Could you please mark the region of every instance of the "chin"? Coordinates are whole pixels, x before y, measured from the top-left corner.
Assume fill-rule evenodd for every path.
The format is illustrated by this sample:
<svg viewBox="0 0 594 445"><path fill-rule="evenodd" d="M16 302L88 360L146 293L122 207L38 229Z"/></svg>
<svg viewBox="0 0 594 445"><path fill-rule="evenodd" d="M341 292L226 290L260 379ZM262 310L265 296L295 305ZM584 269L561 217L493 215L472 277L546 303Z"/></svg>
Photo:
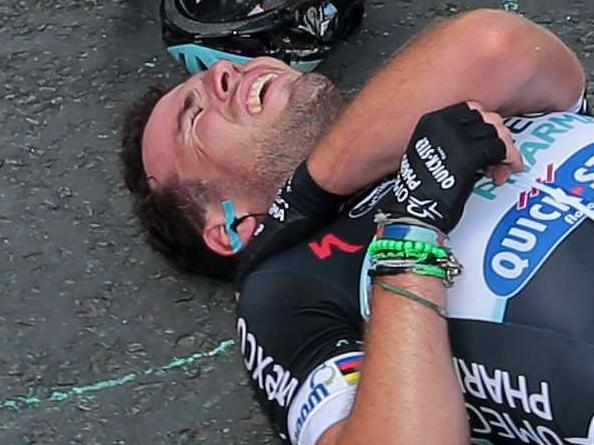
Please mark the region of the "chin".
<svg viewBox="0 0 594 445"><path fill-rule="evenodd" d="M323 101L325 96L338 94L340 97L340 93L332 81L325 75L318 73L306 73L298 80L296 88L292 95L291 100L298 102L296 103Z"/></svg>
<svg viewBox="0 0 594 445"><path fill-rule="evenodd" d="M345 101L340 92L326 76L316 73L307 73L300 80L290 100L290 105L283 113L276 124L265 131L253 142L252 147L257 147L255 157L255 167L250 173L261 196L266 196L266 201L270 204L275 197L278 190L301 162L305 160L340 113Z"/></svg>

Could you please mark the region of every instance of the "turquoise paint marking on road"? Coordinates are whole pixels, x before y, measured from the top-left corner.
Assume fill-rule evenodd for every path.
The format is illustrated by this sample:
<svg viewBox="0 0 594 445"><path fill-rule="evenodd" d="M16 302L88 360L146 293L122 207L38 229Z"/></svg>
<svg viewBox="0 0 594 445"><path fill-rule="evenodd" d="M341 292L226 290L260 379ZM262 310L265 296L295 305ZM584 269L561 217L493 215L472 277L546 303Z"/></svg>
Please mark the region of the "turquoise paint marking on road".
<svg viewBox="0 0 594 445"><path fill-rule="evenodd" d="M172 370L186 366L203 359L214 357L230 351L235 344L235 340L224 340L217 347L210 351L204 352L198 352L186 357L175 357L170 363L158 368L150 368L141 372L135 373L129 373L120 377L101 381L82 386L77 386L65 391L54 391L48 398L41 398L33 396L17 396L8 398L0 402L0 410L5 409L20 410L18 409L36 407L46 402L61 402L73 397L82 395L87 393L100 391L126 385L137 380L142 377L153 375L161 376Z"/></svg>
<svg viewBox="0 0 594 445"><path fill-rule="evenodd" d="M519 1L517 0L502 0L501 3L504 10L511 12L519 12L520 8Z"/></svg>

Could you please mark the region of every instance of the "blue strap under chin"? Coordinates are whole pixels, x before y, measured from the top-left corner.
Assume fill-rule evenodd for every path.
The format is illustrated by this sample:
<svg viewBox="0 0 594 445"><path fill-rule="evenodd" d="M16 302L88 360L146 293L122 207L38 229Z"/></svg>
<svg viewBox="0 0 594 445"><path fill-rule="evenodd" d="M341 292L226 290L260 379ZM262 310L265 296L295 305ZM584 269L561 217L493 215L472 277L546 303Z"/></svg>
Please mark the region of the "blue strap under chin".
<svg viewBox="0 0 594 445"><path fill-rule="evenodd" d="M192 74L203 71L219 60L229 60L229 61L242 64L248 62L251 58L217 50L199 45L193 44L185 44L167 47L167 52L177 61L184 64L185 68ZM294 61L290 63L292 67L301 71L306 72L311 71L317 67L322 61L321 59L312 61Z"/></svg>
<svg viewBox="0 0 594 445"><path fill-rule="evenodd" d="M224 214L224 223L226 231L229 237L230 245L234 254L241 250L243 246L238 234L234 229L233 226L236 220L235 206L232 200L225 200L221 202Z"/></svg>

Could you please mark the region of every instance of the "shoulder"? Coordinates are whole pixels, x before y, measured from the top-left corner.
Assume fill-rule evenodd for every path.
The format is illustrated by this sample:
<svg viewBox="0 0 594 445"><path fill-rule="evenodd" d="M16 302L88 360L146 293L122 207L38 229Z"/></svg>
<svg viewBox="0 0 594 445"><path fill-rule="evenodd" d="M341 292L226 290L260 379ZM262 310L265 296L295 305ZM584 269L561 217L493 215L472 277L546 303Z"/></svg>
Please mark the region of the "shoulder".
<svg viewBox="0 0 594 445"><path fill-rule="evenodd" d="M334 324L346 323L357 324L359 316L358 299L329 277L322 276L310 271L286 269L264 269L251 274L244 283L239 295L238 306L238 318L246 321L254 332L261 336L270 336L284 344L293 340L295 336L313 329L330 321Z"/></svg>
<svg viewBox="0 0 594 445"><path fill-rule="evenodd" d="M302 389L307 382L315 382L324 372L310 376L319 366L340 366L326 363L333 358L342 359L341 354L361 349L362 329L359 315L352 308L351 301L342 289L315 274L299 273L285 269L264 269L251 274L245 282L239 298L237 328L241 354L257 399L282 437L295 436L305 420L301 412L288 413L289 408L306 404L311 390L315 391L315 397L328 397L331 389L342 394L351 386L339 379L332 388L318 386ZM292 429L289 433L288 418Z"/></svg>

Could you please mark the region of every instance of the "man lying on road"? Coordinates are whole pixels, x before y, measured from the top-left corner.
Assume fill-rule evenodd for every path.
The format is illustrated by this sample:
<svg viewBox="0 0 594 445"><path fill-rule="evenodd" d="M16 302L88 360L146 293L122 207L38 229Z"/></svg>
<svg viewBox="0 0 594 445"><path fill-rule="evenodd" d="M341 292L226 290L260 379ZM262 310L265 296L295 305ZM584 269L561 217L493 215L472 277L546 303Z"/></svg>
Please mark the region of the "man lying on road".
<svg viewBox="0 0 594 445"><path fill-rule="evenodd" d="M327 79L318 74L302 75L272 59L256 59L243 66L221 62L166 93L154 90L130 112L123 139L126 182L137 198L136 209L152 245L181 267L218 275L232 274L243 252L238 327L242 354L258 398L281 437L294 444L425 443L478 443L592 444L593 395L591 343L593 319L588 277L592 235L591 210L594 157L592 118L569 112L510 119L506 130L499 116L539 111L583 111L584 74L574 54L554 36L526 20L500 12L478 10L437 25L415 40L382 69L334 122L343 106L341 96ZM445 296L443 283L455 277L457 268L441 236L450 232L450 248L465 270ZM377 236L389 243L371 243L378 209L384 211ZM469 199L477 169L491 176L480 180ZM428 112L471 99L478 103L452 106L418 119ZM294 170L294 176L276 198L277 190ZM524 168L530 173L511 179L509 174ZM346 197L373 184L372 188L352 199ZM305 241L289 245L319 226ZM368 270L376 281L372 298ZM512 147L511 130L523 159ZM458 224L467 198L466 217Z"/></svg>

